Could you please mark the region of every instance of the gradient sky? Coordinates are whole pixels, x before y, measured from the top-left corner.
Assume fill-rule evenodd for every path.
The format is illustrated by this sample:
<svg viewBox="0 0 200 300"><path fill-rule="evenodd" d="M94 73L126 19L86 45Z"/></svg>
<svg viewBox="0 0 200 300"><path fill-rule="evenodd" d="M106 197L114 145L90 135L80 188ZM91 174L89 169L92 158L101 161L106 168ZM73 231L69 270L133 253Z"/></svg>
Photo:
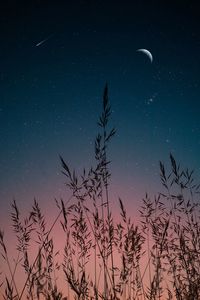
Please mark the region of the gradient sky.
<svg viewBox="0 0 200 300"><path fill-rule="evenodd" d="M111 123L116 127L117 133L110 147L111 170L113 174L111 188L115 202L119 195L133 212L147 190L153 194L160 190L159 179L159 159L167 163L170 151L183 166L195 169L198 179L200 172L200 98L200 31L197 1L149 1L140 0L136 1L68 0L64 1L3 1L0 7L1 22L0 33L0 160L0 226L6 230L10 202L15 198L22 209L29 209L34 197L53 215L54 199L68 194L64 185L65 179L61 172L59 153L63 156L68 163L79 171L84 167L90 167L93 162L94 139L98 130L96 121L101 110L102 93L107 80L109 88L109 96L113 111ZM147 56L135 50L145 48L151 51L154 59L152 65Z"/></svg>

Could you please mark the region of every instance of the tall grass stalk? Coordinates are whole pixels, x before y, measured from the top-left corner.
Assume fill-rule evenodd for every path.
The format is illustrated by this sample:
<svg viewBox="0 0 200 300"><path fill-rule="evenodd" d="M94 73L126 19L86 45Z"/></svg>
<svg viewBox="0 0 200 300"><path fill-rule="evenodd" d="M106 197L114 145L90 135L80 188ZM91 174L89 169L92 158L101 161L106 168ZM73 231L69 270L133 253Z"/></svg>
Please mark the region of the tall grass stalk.
<svg viewBox="0 0 200 300"><path fill-rule="evenodd" d="M66 180L66 187L71 191L72 195L67 202L62 200L56 201L58 212L51 226L47 224L45 216L36 199L27 217L23 218L15 200L12 204L11 220L16 239L16 260L10 257L2 229L0 233L0 242L2 261L8 268L8 273L4 272L0 273L1 278L0 287L3 298L11 300L36 299L59 300L63 299L90 300L119 300L160 300L165 299L190 300L200 300L200 226L199 186L194 182L193 172L181 167L170 153L170 170L166 171L165 165L160 161L161 191L153 198L146 194L139 210L141 220L136 223L127 212L122 199L115 200L119 203L119 220L113 216L110 197L110 163L108 152L109 143L115 134L115 129L110 129L110 123L111 107L109 102L108 89L106 84L103 95L103 108L98 121L99 131L95 139L95 164L88 170L84 169L80 175L70 169L64 158L60 157L62 167ZM54 227L60 221L60 233L65 244L62 250L56 248ZM18 284L18 275L23 273L25 281L20 291ZM65 286L61 285L60 278L65 278ZM34 258L31 249L36 253Z"/></svg>

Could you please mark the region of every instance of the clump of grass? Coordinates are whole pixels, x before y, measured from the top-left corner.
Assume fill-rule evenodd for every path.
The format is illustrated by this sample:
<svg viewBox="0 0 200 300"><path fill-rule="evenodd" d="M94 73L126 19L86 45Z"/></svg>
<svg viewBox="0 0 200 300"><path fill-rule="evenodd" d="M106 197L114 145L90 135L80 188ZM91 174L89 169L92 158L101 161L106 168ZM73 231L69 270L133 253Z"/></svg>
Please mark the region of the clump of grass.
<svg viewBox="0 0 200 300"><path fill-rule="evenodd" d="M176 162L174 157L170 154L170 172L166 171L164 164L160 162L160 176L163 191L159 193L152 199L146 194L142 202L140 210L141 221L136 224L124 207L123 201L119 198L119 211L120 221L116 221L112 213L110 197L110 162L108 158L108 149L111 139L115 134L115 129L109 125L111 110L108 95L108 88L106 84L103 95L103 109L98 121L99 131L95 140L95 165L78 175L70 169L64 159L60 157L67 188L71 191L71 198L66 202L62 200L56 201L58 212L51 226L47 224L46 219L36 199L27 217L22 218L15 200L12 204L11 220L16 239L16 258L10 258L3 231L0 231L0 243L2 259L8 268L8 273L1 273L0 289L3 299L15 300L30 299L64 300L68 299L87 300L91 299L116 300L142 300L175 299L179 300L200 299L200 211L198 200L199 186L194 183L192 171L182 169ZM60 221L60 233L65 241L64 248L57 251L54 239L54 225ZM24 272L25 281L23 286L19 288L17 275L20 269ZM59 278L65 278L65 286L60 286Z"/></svg>

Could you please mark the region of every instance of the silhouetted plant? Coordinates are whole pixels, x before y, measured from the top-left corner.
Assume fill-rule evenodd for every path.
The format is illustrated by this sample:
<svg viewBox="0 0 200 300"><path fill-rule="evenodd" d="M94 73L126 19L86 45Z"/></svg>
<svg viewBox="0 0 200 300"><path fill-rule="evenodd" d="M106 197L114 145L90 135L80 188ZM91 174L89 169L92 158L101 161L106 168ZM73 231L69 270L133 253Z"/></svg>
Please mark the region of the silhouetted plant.
<svg viewBox="0 0 200 300"><path fill-rule="evenodd" d="M115 129L109 128L109 123L111 112L108 95L108 88L106 84L103 95L103 109L98 121L99 131L95 140L95 164L87 172L85 168L80 176L70 168L62 157L60 158L64 174L66 178L66 186L72 194L67 202L62 200L56 202L59 212L49 227L36 199L27 218L22 218L16 202L13 200L11 217L13 229L16 237L16 259L10 258L6 244L3 231L0 231L0 244L2 258L8 267L8 274L0 273L2 279L0 283L1 292L4 299L14 300L31 299L64 300L68 299L87 300L95 299L112 300L139 300L143 299L156 300L160 299L195 300L200 299L200 209L198 200L199 186L194 183L192 171L182 169L170 153L170 172L166 171L164 164L160 161L160 176L163 190L153 199L146 193L140 211L141 220L136 224L128 214L122 200L119 198L119 212L120 220L116 222L112 213L109 193L110 183L110 162L108 158L108 149L111 139L115 134ZM64 249L56 252L55 247L53 230L55 225L60 220L62 236L65 241ZM25 276L25 282L22 288L18 287L17 273L22 266ZM59 289L59 277L65 278L66 286ZM34 259L31 251L35 253Z"/></svg>

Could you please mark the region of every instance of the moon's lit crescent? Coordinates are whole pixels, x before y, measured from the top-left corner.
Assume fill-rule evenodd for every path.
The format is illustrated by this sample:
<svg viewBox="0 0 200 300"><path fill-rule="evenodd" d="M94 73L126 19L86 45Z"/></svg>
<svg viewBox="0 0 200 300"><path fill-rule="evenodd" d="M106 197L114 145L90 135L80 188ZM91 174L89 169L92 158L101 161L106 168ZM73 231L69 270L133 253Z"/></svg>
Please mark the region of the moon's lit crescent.
<svg viewBox="0 0 200 300"><path fill-rule="evenodd" d="M152 64L153 60L153 57L150 51L146 49L139 49L136 51L141 52L147 55L151 62Z"/></svg>

